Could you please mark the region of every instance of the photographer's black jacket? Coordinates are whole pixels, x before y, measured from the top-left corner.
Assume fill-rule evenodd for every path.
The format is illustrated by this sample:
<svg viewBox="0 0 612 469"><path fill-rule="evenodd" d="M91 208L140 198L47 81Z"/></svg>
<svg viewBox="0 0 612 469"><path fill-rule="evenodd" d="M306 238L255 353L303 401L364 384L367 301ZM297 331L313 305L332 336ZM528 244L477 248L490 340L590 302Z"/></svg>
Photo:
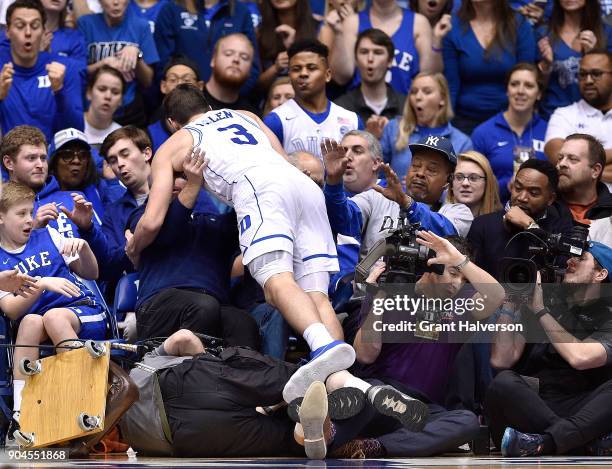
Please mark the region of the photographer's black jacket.
<svg viewBox="0 0 612 469"><path fill-rule="evenodd" d="M473 250L475 263L480 267L498 279L500 278L500 260L505 257L528 258L532 256L528 251L528 244L526 236L516 239L505 249L507 242L517 233L508 231L503 224L504 209L493 213L476 217L472 223L470 230L467 236ZM573 224L573 219L570 211L565 205L555 202L547 209L546 216L537 221L540 227L549 233L557 233L570 234Z"/></svg>

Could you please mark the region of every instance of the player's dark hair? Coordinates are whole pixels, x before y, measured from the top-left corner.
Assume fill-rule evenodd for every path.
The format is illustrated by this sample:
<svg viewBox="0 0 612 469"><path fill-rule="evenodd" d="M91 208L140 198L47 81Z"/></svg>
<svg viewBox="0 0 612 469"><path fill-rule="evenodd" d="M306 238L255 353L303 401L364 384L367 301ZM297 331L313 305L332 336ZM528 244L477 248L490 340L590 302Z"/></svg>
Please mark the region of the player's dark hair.
<svg viewBox="0 0 612 469"><path fill-rule="evenodd" d="M187 124L193 116L207 112L211 109L201 89L191 84L180 84L163 99L163 107L166 117L171 119L182 126Z"/></svg>
<svg viewBox="0 0 612 469"><path fill-rule="evenodd" d="M6 23L9 27L15 10L20 8L37 10L41 16L43 27L46 22L46 13L44 8L39 0L17 0L9 6L6 13Z"/></svg>
<svg viewBox="0 0 612 469"><path fill-rule="evenodd" d="M392 40L386 33L379 29L374 28L370 28L363 31L358 35L355 45L354 51L356 56L361 41L366 38L370 40L374 45L381 46L385 48L387 52L388 56L388 60L393 60L395 52L395 47Z"/></svg>
<svg viewBox="0 0 612 469"><path fill-rule="evenodd" d="M141 152L148 148L152 148L152 144L148 134L143 130L133 125L130 125L117 129L109 134L104 140L100 148L99 152L101 156L106 159L109 151L118 141L125 138L131 140L134 144Z"/></svg>
<svg viewBox="0 0 612 469"><path fill-rule="evenodd" d="M302 39L304 40L295 41L288 50L288 56L290 60L294 55L303 52L311 52L316 54L320 56L327 61L328 60L329 50L324 44L317 40L309 39Z"/></svg>
<svg viewBox="0 0 612 469"><path fill-rule="evenodd" d="M555 166L547 160L542 160L534 158L531 158L521 164L517 173L525 169L533 169L547 176L548 180L548 184L550 189L553 193L557 193L559 181L559 175L557 170Z"/></svg>

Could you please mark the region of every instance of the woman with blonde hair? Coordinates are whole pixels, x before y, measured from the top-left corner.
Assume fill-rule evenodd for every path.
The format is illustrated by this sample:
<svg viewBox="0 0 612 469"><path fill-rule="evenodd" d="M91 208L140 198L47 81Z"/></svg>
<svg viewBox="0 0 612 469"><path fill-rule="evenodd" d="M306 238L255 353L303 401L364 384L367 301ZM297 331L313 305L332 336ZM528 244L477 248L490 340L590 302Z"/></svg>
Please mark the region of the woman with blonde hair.
<svg viewBox="0 0 612 469"><path fill-rule="evenodd" d="M470 209L475 217L501 210L502 206L499 195L499 191L498 182L486 157L482 154L476 151L471 150L459 154L457 164L453 176L452 182L447 193L446 203L461 203L467 205Z"/></svg>
<svg viewBox="0 0 612 469"><path fill-rule="evenodd" d="M263 112L264 117L270 113L274 109L295 96L295 93L290 80L287 76L276 78L271 86L266 100Z"/></svg>
<svg viewBox="0 0 612 469"><path fill-rule="evenodd" d="M447 82L442 73L419 73L413 80L408 97L405 101L403 115L391 120L385 127L381 140L384 162L390 164L395 173L402 179L406 174L412 157L408 144L418 141L428 135L442 136L450 139L456 154L472 149L472 143L469 137L458 130L450 124L453 114Z"/></svg>

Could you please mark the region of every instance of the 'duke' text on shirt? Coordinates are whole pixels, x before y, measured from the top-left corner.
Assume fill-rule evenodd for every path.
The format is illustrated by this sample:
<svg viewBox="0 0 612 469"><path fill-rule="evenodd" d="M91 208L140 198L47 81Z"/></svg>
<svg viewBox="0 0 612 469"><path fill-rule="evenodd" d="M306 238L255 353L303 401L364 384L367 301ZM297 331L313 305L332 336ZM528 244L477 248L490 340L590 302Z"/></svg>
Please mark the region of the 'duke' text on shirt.
<svg viewBox="0 0 612 469"><path fill-rule="evenodd" d="M28 257L27 257L12 268L18 268L21 273L25 274L29 274L40 267L52 265L49 259L49 251L43 251L39 253Z"/></svg>

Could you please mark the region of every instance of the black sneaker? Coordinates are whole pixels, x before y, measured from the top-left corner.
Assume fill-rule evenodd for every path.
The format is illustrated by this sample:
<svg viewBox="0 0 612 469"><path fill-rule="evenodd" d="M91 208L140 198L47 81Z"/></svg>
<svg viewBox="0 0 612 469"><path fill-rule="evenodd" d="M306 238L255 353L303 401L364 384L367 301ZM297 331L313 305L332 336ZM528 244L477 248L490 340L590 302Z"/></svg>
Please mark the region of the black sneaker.
<svg viewBox="0 0 612 469"><path fill-rule="evenodd" d="M523 433L507 426L502 439L501 448L501 452L504 457L519 457L538 456L542 455L544 447L544 436L540 434Z"/></svg>
<svg viewBox="0 0 612 469"><path fill-rule="evenodd" d="M612 432L593 441L586 446L587 455L592 456L612 456Z"/></svg>
<svg viewBox="0 0 612 469"><path fill-rule="evenodd" d="M401 422L406 430L417 432L422 430L426 424L429 414L429 409L426 404L403 393L391 386L387 385L381 385L377 386L372 386L367 393L368 398L376 410L380 413L394 418Z"/></svg>
<svg viewBox="0 0 612 469"><path fill-rule="evenodd" d="M366 401L365 394L357 388L349 387L344 387L336 390L328 395L328 407L329 417L333 420L342 420L350 418L360 413L364 406ZM303 399L302 397L292 400L287 409L287 413L291 420L297 423L299 422L299 410Z"/></svg>

